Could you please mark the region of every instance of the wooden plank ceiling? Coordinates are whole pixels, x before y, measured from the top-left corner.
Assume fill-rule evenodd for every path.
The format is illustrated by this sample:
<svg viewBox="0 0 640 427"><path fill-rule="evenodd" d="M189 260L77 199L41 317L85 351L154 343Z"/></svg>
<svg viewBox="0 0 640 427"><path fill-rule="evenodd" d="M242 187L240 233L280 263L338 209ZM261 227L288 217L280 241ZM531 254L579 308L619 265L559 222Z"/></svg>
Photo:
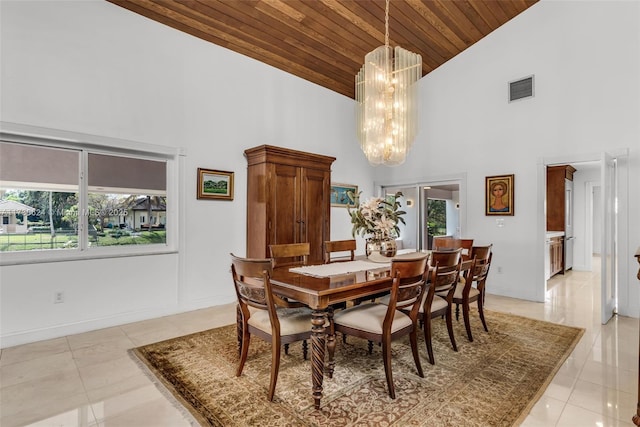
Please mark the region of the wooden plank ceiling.
<svg viewBox="0 0 640 427"><path fill-rule="evenodd" d="M255 59L354 99L354 77L362 65L365 54L384 44L385 28L385 2L381 0L106 0L115 4L166 25ZM422 55L424 75L435 69L537 2L539 0L391 0L389 16L390 46L399 46Z"/></svg>

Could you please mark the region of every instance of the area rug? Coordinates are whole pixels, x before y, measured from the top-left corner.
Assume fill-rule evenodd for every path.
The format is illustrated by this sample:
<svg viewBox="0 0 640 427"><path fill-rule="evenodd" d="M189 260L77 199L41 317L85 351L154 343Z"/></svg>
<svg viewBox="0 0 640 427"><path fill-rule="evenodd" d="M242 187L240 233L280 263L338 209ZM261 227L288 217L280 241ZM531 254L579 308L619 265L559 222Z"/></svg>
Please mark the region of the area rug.
<svg viewBox="0 0 640 427"><path fill-rule="evenodd" d="M393 342L392 366L396 392L395 401L388 396L380 347L374 347L373 354L368 354L366 341L348 336L346 344L337 338L335 374L331 379L325 376L323 397L319 411L314 409L311 388L310 361L302 358L301 342L292 344L287 356L283 352L274 402L267 401L270 367L270 345L255 336L252 340L247 361L241 377L234 376L238 361L235 325L213 329L133 349L132 354L145 366L161 388L165 388L202 426L510 426L521 423L580 339L585 330L488 310L486 317L490 332L486 333L475 316L473 327L474 342L468 342L462 321L455 322L458 352L451 348L444 321L433 321L435 365L429 365L422 333L419 343L425 378L417 376L407 337Z"/></svg>

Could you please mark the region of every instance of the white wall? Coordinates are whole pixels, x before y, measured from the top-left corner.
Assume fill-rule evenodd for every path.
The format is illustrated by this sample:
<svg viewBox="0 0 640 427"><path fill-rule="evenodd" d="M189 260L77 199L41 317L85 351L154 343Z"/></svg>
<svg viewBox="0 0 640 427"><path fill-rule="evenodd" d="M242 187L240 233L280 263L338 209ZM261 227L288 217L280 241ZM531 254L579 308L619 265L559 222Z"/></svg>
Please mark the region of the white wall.
<svg viewBox="0 0 640 427"><path fill-rule="evenodd" d="M372 174L355 138L353 100L253 60L152 21L102 0L79 1L0 1L1 89L2 121L131 140L185 149L182 190L182 246L179 254L0 267L0 335L3 347L167 314L231 302L235 299L229 271L229 253L246 254L246 161L242 151L255 145L270 144L337 157L332 174L333 181L357 184L364 194L372 194ZM235 171L235 197L233 201L196 200L196 171L198 167ZM332 208L332 239L349 238L351 230L348 214L344 208ZM65 291L65 303L53 305L53 292Z"/></svg>
<svg viewBox="0 0 640 427"><path fill-rule="evenodd" d="M467 228L463 234L475 237L475 243L494 243L493 265L502 267L502 275L494 267L486 287L489 293L541 301L544 296L544 230L538 215L538 164L542 158L557 156L571 157L628 147L630 151L628 220L622 225L627 241L619 256L630 261L640 243L640 203L637 190L640 177L640 1L550 1L543 0L420 80L421 102L421 129L408 160L400 169L376 169L376 182L399 184L403 182L429 181L429 177L467 172ZM486 176L515 173L515 216L504 216L504 228L497 227L495 218L484 215L484 184ZM620 273L620 313L638 317L639 288L635 275L638 266L626 267ZM507 82L526 76L535 75L535 98L507 103Z"/></svg>
<svg viewBox="0 0 640 427"><path fill-rule="evenodd" d="M574 235L575 239L574 248L574 260L573 269L591 271L593 268L592 261L593 253L599 253L600 221L601 217L597 216L594 217L594 213L600 214L598 208L601 204L591 193L595 187L600 188L600 166L595 167L591 166L584 167L579 164L573 164L577 169L573 176L574 189L573 193L574 197ZM594 247L592 243L593 238L597 236L598 247Z"/></svg>
<svg viewBox="0 0 640 427"><path fill-rule="evenodd" d="M181 189L184 197L181 253L172 255L3 267L0 273L0 334L2 347L233 301L228 265L228 253L245 254L246 168L243 150L257 145L270 144L334 156L333 181L358 185L365 198L373 194L375 182L424 182L436 177L467 175L467 234L480 243L494 243L494 259L504 274L492 274L488 292L528 299L536 298L533 268L528 257L542 242L543 231L536 230L536 161L544 156L589 152L621 147L631 147L629 182L640 183L639 35L640 8L638 2L541 2L421 80L422 130L406 164L399 168L369 168L355 138L352 100L247 58L149 20L104 1L1 1L0 6L1 104L3 121L186 148ZM506 217L503 229L484 213L484 176L515 172L515 217ZM235 198L232 202L195 200L196 167L235 171ZM506 102L507 81L535 73L536 98L510 104ZM630 268L621 273L624 284L622 314L638 315L638 287ZM351 227L345 208L332 208L332 240L350 236ZM640 224L630 220L627 256L639 245ZM629 201L629 218L640 218L637 191ZM65 290L65 303L53 305L53 291Z"/></svg>
<svg viewBox="0 0 640 427"><path fill-rule="evenodd" d="M453 199L447 200L446 204L447 226L447 235L452 235L455 237L462 238L467 237L461 235L459 212L459 191L455 191L450 193L452 198Z"/></svg>
<svg viewBox="0 0 640 427"><path fill-rule="evenodd" d="M594 224L599 224L603 220L601 212L602 186L594 186L593 190L594 192L593 198L594 202L593 211L593 220ZM593 254L600 255L602 250L601 241L601 237L602 233L600 227L594 227L594 231L592 241L592 248Z"/></svg>
<svg viewBox="0 0 640 427"><path fill-rule="evenodd" d="M417 229L419 212L419 196L417 186L406 188L401 190L404 196L400 198L401 206L401 210L404 210L406 213L403 217L405 221L405 225L400 224L402 240L404 248L410 249L417 248L419 232ZM411 206L407 206L407 200L411 200Z"/></svg>

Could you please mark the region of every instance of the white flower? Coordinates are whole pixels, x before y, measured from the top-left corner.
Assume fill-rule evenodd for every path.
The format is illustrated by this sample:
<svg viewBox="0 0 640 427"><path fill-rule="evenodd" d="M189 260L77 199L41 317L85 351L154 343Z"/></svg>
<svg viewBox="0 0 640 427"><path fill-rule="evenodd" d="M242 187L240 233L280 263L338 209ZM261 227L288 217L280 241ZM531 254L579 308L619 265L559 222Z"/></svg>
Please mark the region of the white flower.
<svg viewBox="0 0 640 427"><path fill-rule="evenodd" d="M372 197L360 203L359 199L360 193L356 195L349 194L355 205L354 209L348 208L348 212L351 217L351 221L353 225L352 234L355 238L356 232L362 236L369 235L372 240L383 240L399 236L399 231L398 222L406 223L402 217L406 212L399 210L400 204L397 199L403 194L399 192L393 196L389 196L386 200L379 197Z"/></svg>

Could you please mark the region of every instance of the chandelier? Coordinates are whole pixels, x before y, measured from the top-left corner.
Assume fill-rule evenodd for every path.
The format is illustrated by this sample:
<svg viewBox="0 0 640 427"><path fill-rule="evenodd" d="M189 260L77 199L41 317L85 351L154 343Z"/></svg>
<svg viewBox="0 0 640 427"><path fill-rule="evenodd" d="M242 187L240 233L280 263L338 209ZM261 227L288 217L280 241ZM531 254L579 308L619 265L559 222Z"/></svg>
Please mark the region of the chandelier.
<svg viewBox="0 0 640 427"><path fill-rule="evenodd" d="M364 63L355 79L357 135L363 151L371 165L397 166L403 163L417 133L417 88L415 83L422 77L422 62L421 55L413 53L398 46L394 49L389 46L389 0L386 0L385 17L385 45L377 48L365 56Z"/></svg>

